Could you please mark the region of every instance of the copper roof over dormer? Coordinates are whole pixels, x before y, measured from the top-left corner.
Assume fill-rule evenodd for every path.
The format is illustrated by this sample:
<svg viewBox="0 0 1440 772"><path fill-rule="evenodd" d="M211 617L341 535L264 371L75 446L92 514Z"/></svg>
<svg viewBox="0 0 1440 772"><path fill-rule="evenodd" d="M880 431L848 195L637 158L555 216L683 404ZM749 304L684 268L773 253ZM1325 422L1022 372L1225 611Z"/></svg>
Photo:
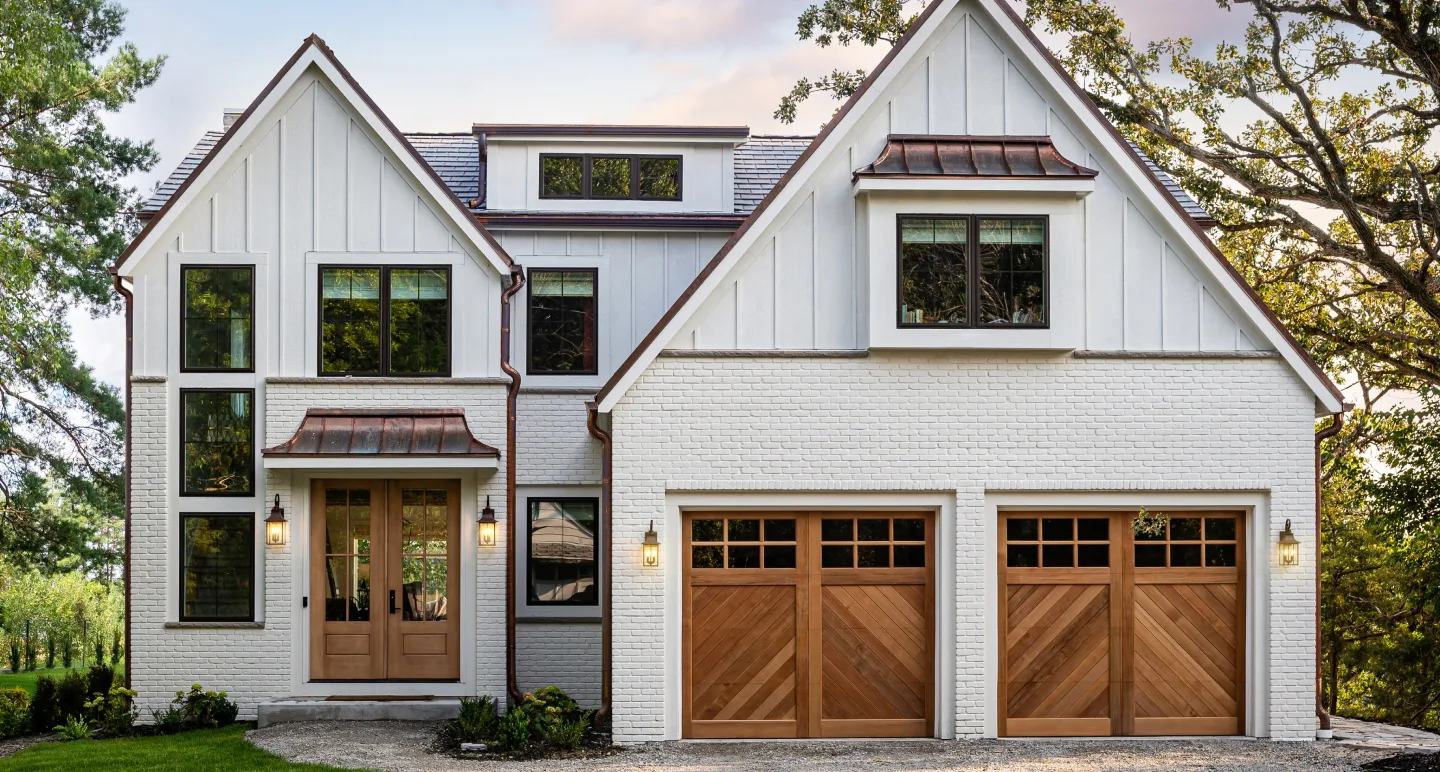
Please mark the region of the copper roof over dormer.
<svg viewBox="0 0 1440 772"><path fill-rule="evenodd" d="M1019 178L1040 179L1063 178L1095 178L1099 173L1065 159L1054 146L1050 138L1042 136L890 135L886 146L875 161L855 172L855 177L896 177L919 176L963 178Z"/></svg>
<svg viewBox="0 0 1440 772"><path fill-rule="evenodd" d="M473 457L499 457L499 451L475 438L469 429L462 409L390 409L374 410L352 409L309 409L293 437L282 444L262 451L265 456L342 457L369 456L422 456L448 458Z"/></svg>

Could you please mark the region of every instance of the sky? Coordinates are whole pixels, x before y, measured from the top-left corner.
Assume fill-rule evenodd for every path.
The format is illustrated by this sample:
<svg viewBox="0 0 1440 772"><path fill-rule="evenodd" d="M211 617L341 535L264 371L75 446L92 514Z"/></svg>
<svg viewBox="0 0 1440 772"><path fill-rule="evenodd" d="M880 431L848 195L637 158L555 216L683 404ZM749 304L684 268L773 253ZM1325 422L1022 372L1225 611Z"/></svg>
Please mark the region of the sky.
<svg viewBox="0 0 1440 772"><path fill-rule="evenodd" d="M143 194L152 191L207 129L218 129L224 108L247 106L309 34L319 34L391 120L404 131L466 131L475 122L636 123L748 125L753 133L813 134L836 104L813 98L789 127L771 117L778 100L800 77L821 75L835 68L869 68L885 53L879 48L820 48L795 36L795 19L812 0L474 0L470 2L254 0L242 3L187 0L120 0L129 11L122 40L134 43L144 56L168 56L158 82L105 122L111 133L154 142L161 159L153 170L130 180ZM1238 13L1221 10L1210 0L1112 0L1137 41L1185 35L1207 50L1222 39L1238 40L1245 25ZM123 324L78 313L70 317L78 352L103 380L120 386L124 370Z"/></svg>

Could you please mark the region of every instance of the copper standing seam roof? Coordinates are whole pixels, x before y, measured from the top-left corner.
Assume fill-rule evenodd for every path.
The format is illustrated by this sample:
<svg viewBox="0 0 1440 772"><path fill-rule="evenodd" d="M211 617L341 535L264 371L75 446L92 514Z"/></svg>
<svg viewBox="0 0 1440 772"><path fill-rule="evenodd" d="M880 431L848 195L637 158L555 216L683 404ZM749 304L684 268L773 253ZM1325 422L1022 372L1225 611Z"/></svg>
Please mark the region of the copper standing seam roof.
<svg viewBox="0 0 1440 772"><path fill-rule="evenodd" d="M424 456L439 457L499 457L499 451L475 438L469 429L462 409L371 410L349 409L310 409L292 437L284 443L261 451L267 457Z"/></svg>
<svg viewBox="0 0 1440 772"><path fill-rule="evenodd" d="M887 145L872 163L855 171L855 177L899 177L908 176L998 178L1095 178L1099 172L1069 161L1060 154L1048 136L980 136L902 135L889 135Z"/></svg>

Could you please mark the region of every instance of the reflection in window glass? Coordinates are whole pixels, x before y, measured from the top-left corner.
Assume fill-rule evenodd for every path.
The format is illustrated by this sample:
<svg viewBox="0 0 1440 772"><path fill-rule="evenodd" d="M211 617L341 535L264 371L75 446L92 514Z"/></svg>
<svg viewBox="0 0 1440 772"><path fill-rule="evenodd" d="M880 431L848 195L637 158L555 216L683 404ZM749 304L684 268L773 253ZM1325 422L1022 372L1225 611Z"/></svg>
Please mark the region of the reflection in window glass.
<svg viewBox="0 0 1440 772"><path fill-rule="evenodd" d="M591 198L630 198L631 166L631 159L627 157L592 157L591 162Z"/></svg>
<svg viewBox="0 0 1440 772"><path fill-rule="evenodd" d="M1041 219L981 219L978 227L980 267L979 284L979 325L1023 324L1036 325L1045 323L1044 272L1045 221Z"/></svg>
<svg viewBox="0 0 1440 772"><path fill-rule="evenodd" d="M593 374L597 372L596 355L596 300L594 271L538 271L532 271L529 293L529 372L533 374Z"/></svg>
<svg viewBox="0 0 1440 772"><path fill-rule="evenodd" d="M253 391L181 391L182 428L182 495L250 495L253 490L253 448L252 411Z"/></svg>
<svg viewBox="0 0 1440 772"><path fill-rule="evenodd" d="M598 501L594 499L559 499L547 500L531 499L528 549L528 603L542 605L596 605L598 601L598 541L596 535ZM720 567L722 548L716 546L712 566L707 548L693 548L694 567Z"/></svg>
<svg viewBox="0 0 1440 772"><path fill-rule="evenodd" d="M933 219L901 218L900 223L901 236L900 273L900 325L950 325L963 326L968 324L968 221L963 219Z"/></svg>
<svg viewBox="0 0 1440 772"><path fill-rule="evenodd" d="M756 519L730 519L728 523L728 540L732 542L751 542L760 540L760 521Z"/></svg>
<svg viewBox="0 0 1440 772"><path fill-rule="evenodd" d="M672 200L680 198L680 158L649 157L641 156L639 160L639 196L643 198Z"/></svg>
<svg viewBox="0 0 1440 772"><path fill-rule="evenodd" d="M583 196L583 156L546 156L542 160L541 196L549 198L577 198Z"/></svg>
<svg viewBox="0 0 1440 772"><path fill-rule="evenodd" d="M254 519L252 515L182 515L182 553L181 557L183 593L181 618L187 620L224 620L249 621L253 619Z"/></svg>
<svg viewBox="0 0 1440 772"><path fill-rule="evenodd" d="M695 542L718 542L723 540L723 520L717 519L694 519L692 523L692 530L691 539Z"/></svg>
<svg viewBox="0 0 1440 772"><path fill-rule="evenodd" d="M325 617L326 621L368 621L370 617L371 597L371 491L367 489L327 488L325 492L325 548L326 558Z"/></svg>
<svg viewBox="0 0 1440 772"><path fill-rule="evenodd" d="M408 621L445 621L448 617L448 491L444 489L401 488L401 545L402 619Z"/></svg>
<svg viewBox="0 0 1440 772"><path fill-rule="evenodd" d="M321 313L321 355L320 372L325 373L379 374L381 370L381 296L380 292L381 272L380 268L326 268L321 271L322 290Z"/></svg>
<svg viewBox="0 0 1440 772"><path fill-rule="evenodd" d="M183 269L183 366L187 369L220 370L251 370L253 301L252 294L252 267L215 268L188 266Z"/></svg>
<svg viewBox="0 0 1440 772"><path fill-rule="evenodd" d="M760 547L756 545L737 545L731 544L728 549L728 568L760 568Z"/></svg>
<svg viewBox="0 0 1440 772"><path fill-rule="evenodd" d="M692 568L722 568L724 561L724 547L717 545L692 546Z"/></svg>
<svg viewBox="0 0 1440 772"><path fill-rule="evenodd" d="M446 372L448 368L448 339L450 311L448 293L448 272L443 269L392 269L390 273L389 336L390 355L389 372L399 374L433 374Z"/></svg>

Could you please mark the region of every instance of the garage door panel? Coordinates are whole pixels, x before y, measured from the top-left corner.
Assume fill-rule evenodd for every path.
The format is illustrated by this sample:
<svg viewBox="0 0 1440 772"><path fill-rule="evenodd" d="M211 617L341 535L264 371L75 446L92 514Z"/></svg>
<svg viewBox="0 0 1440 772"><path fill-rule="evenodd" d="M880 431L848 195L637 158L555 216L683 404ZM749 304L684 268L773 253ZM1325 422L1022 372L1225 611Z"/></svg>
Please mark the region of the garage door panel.
<svg viewBox="0 0 1440 772"><path fill-rule="evenodd" d="M896 607L920 605L920 588L864 587L822 588L823 705L822 714L825 718L924 718L928 660L923 614L895 613Z"/></svg>
<svg viewBox="0 0 1440 772"><path fill-rule="evenodd" d="M1054 585L1029 585L1009 596L1027 601L1006 612L1013 638L1007 638L1006 664L1007 684L1007 715L1014 718L1091 718L1109 715L1109 588Z"/></svg>
<svg viewBox="0 0 1440 772"><path fill-rule="evenodd" d="M700 644L692 648L692 719L697 721L718 720L774 720L795 718L796 664L796 632L795 589L791 587L693 587L692 594L696 608L706 604L715 612L692 620L692 640Z"/></svg>
<svg viewBox="0 0 1440 772"><path fill-rule="evenodd" d="M1234 630L1217 630L1196 625L1193 620L1199 612L1189 605L1173 585L1152 585L1136 588L1135 624L1137 667L1144 661L1152 661L1161 668L1174 672L1185 672L1198 679L1203 677L1233 687L1236 673Z"/></svg>

